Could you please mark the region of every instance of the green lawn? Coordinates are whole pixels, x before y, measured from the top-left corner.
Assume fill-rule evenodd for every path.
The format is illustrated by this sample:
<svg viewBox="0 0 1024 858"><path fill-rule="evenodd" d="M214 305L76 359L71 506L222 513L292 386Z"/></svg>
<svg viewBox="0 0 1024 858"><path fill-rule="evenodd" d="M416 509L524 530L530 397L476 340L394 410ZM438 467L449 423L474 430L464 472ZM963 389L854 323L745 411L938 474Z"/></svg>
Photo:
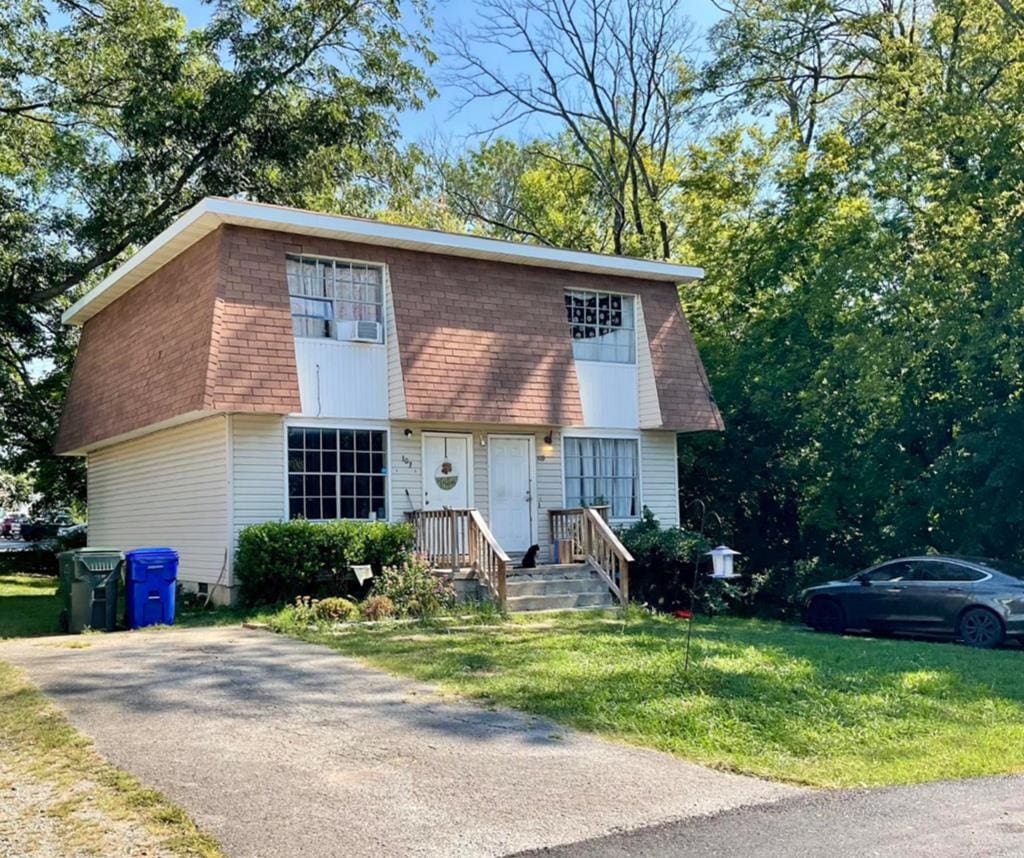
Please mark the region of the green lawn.
<svg viewBox="0 0 1024 858"><path fill-rule="evenodd" d="M684 758L735 771L819 786L879 785L1024 771L1024 651L979 651L952 644L819 635L792 625L725 618L697 620L691 668L683 670L684 622L634 613L625 621L613 614L570 614L522 619L501 626L348 628L330 634L292 628L282 613L277 628L315 640L394 672L436 683L451 691L549 717L572 726L674 753Z"/></svg>
<svg viewBox="0 0 1024 858"><path fill-rule="evenodd" d="M57 582L55 578L23 575L0 575L0 639L7 638L55 634L59 633L58 620L61 604L56 594Z"/></svg>

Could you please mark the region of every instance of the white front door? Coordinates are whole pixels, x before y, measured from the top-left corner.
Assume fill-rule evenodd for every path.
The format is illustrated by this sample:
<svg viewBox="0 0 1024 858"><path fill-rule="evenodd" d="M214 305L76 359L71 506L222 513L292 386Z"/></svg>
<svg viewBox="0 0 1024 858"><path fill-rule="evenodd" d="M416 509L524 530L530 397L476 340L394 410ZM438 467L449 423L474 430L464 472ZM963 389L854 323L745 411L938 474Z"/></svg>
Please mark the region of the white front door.
<svg viewBox="0 0 1024 858"><path fill-rule="evenodd" d="M467 508L472 506L470 487L470 437L465 435L448 435L423 433L423 509L428 510L438 510L445 507L458 508Z"/></svg>
<svg viewBox="0 0 1024 858"><path fill-rule="evenodd" d="M533 439L527 436L489 436L490 527L499 544L507 551L519 552L528 549L533 542L533 517L531 465L533 458Z"/></svg>

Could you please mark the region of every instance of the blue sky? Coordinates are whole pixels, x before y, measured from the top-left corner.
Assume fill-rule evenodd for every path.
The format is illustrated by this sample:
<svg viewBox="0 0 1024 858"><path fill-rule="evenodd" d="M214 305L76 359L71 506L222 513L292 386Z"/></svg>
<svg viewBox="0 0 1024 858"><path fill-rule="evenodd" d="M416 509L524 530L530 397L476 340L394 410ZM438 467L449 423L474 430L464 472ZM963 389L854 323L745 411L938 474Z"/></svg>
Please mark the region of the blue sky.
<svg viewBox="0 0 1024 858"><path fill-rule="evenodd" d="M410 143L439 136L455 143L462 143L473 137L475 131L489 126L494 106L479 101L458 110L460 93L442 86L437 78L445 59L443 55L430 71L439 95L421 111L410 111L400 117L400 122L403 139ZM436 35L452 25L471 24L476 6L472 0L433 0L432 9ZM698 32L705 32L721 15L710 0L690 0L685 5L687 15L693 20ZM177 4L191 26L200 25L208 19L210 12L209 6L199 0L180 0ZM485 57L504 71L517 71L509 56ZM516 132L510 128L503 133L515 137ZM435 52L440 52L435 44Z"/></svg>

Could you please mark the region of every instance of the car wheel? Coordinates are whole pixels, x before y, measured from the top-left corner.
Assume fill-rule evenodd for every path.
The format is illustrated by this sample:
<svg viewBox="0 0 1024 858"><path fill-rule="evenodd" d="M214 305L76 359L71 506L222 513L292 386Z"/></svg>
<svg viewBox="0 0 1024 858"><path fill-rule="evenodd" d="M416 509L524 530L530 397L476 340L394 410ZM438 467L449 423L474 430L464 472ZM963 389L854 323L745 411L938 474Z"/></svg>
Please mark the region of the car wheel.
<svg viewBox="0 0 1024 858"><path fill-rule="evenodd" d="M816 631L834 634L841 634L845 629L845 615L841 606L834 599L820 598L813 601L808 612L808 624Z"/></svg>
<svg viewBox="0 0 1024 858"><path fill-rule="evenodd" d="M971 647L984 648L994 648L1002 644L1005 638L1005 630L1001 620L990 610L983 608L971 608L964 613L961 619L959 627L959 634L964 643Z"/></svg>

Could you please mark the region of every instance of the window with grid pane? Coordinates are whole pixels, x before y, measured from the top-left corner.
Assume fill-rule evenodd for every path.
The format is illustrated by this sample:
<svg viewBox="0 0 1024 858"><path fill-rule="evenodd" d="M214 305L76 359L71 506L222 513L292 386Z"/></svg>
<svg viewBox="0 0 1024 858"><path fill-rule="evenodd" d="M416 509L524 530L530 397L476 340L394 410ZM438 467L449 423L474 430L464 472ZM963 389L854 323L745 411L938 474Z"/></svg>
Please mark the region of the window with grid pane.
<svg viewBox="0 0 1024 858"><path fill-rule="evenodd" d="M579 360L625 363L635 363L635 317L633 296L582 290L570 290L565 293L566 314L572 338L574 357Z"/></svg>
<svg viewBox="0 0 1024 858"><path fill-rule="evenodd" d="M610 508L610 517L614 519L636 519L640 513L638 475L638 442L634 439L564 437L565 496L567 508L607 504Z"/></svg>
<svg viewBox="0 0 1024 858"><path fill-rule="evenodd" d="M313 520L342 519L369 519L373 513L378 520L386 518L386 435L385 431L289 427L288 432L288 467L289 517Z"/></svg>
<svg viewBox="0 0 1024 858"><path fill-rule="evenodd" d="M383 272L380 267L331 259L290 255L285 258L294 330L296 336L344 340L376 338L377 343L383 340Z"/></svg>

